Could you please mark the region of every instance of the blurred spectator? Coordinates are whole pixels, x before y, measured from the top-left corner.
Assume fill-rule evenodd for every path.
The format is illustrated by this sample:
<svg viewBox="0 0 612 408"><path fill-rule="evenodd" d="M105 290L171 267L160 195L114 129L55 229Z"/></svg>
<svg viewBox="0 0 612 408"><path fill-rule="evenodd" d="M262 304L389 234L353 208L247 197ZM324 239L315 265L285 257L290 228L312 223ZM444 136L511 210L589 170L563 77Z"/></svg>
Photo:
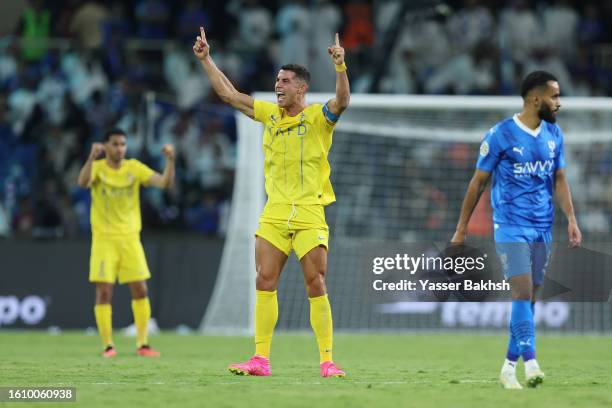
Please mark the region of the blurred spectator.
<svg viewBox="0 0 612 408"><path fill-rule="evenodd" d="M69 52L62 57L61 66L64 74L68 81L70 91L76 103L83 105L96 90L103 91L108 87L108 81L100 61L92 54Z"/></svg>
<svg viewBox="0 0 612 408"><path fill-rule="evenodd" d="M480 0L466 0L463 8L456 13L452 15L448 22L448 27L450 38L456 48L460 51L467 52L471 52L476 45L484 41L488 41L492 38L496 24L490 11L486 6L482 5Z"/></svg>
<svg viewBox="0 0 612 408"><path fill-rule="evenodd" d="M10 234L10 230L8 217L5 210L4 209L2 204L0 201L0 238L5 238L9 236Z"/></svg>
<svg viewBox="0 0 612 408"><path fill-rule="evenodd" d="M11 155L14 145L18 142L9 120L8 104L4 95L0 95L0 198L4 189L4 182L8 176L10 167Z"/></svg>
<svg viewBox="0 0 612 408"><path fill-rule="evenodd" d="M583 44L592 44L597 43L603 40L605 35L605 28L596 5L592 4L586 4L585 7L584 16L579 23L578 30L578 40Z"/></svg>
<svg viewBox="0 0 612 408"><path fill-rule="evenodd" d="M193 110L183 110L174 112L163 120L160 126L159 135L159 141L150 149L158 152L165 143L170 143L174 144L177 153L177 157L182 157L184 158L197 148L200 130L195 120Z"/></svg>
<svg viewBox="0 0 612 408"><path fill-rule="evenodd" d="M70 29L75 35L81 46L85 49L98 49L102 46L103 32L103 24L109 15L108 10L100 0L86 0L76 11L70 23Z"/></svg>
<svg viewBox="0 0 612 408"><path fill-rule="evenodd" d="M125 67L124 45L131 31L131 26L125 15L125 10L123 4L119 2L114 2L111 7L109 16L102 25L103 37L103 62L105 70L112 81L124 73Z"/></svg>
<svg viewBox="0 0 612 408"><path fill-rule="evenodd" d="M65 113L63 107L64 96L67 91L66 82L59 67L55 67L46 74L39 84L36 95L37 100L41 102L44 113L45 112L46 116L52 124L59 124L63 121Z"/></svg>
<svg viewBox="0 0 612 408"><path fill-rule="evenodd" d="M44 0L29 0L30 5L24 11L21 17L17 30L17 34L21 36L22 42L21 48L23 57L26 61L33 62L39 61L47 52L47 39L49 38L51 29L51 11L45 7Z"/></svg>
<svg viewBox="0 0 612 408"><path fill-rule="evenodd" d="M0 88L5 87L10 88L12 83L14 84L16 80L18 72L18 48L15 42L10 42L5 49L0 49Z"/></svg>
<svg viewBox="0 0 612 408"><path fill-rule="evenodd" d="M90 126L93 136L99 138L103 133L105 129L110 127L116 120L104 95L101 90L95 90L85 105L85 110L88 122Z"/></svg>
<svg viewBox="0 0 612 408"><path fill-rule="evenodd" d="M239 21L239 43L235 46L242 52L247 52L251 54L257 53L269 45L269 40L272 34L273 20L270 10L266 8L257 0L247 0L239 1L234 2L232 11Z"/></svg>
<svg viewBox="0 0 612 408"><path fill-rule="evenodd" d="M12 225L13 223L12 229L19 233L25 234L29 234L33 228L35 216L33 205L30 197L27 196L20 199L13 220Z"/></svg>
<svg viewBox="0 0 612 408"><path fill-rule="evenodd" d="M531 52L533 48L541 45L545 40L543 31L537 21L535 13L531 9L526 0L512 0L509 7L504 8L501 13L500 20L500 31L502 47L506 48L515 61L520 61L526 58Z"/></svg>
<svg viewBox="0 0 612 408"><path fill-rule="evenodd" d="M73 30L71 28L71 23L76 12L79 7L82 0L64 0L58 10L57 9L53 19L54 21L54 26L52 30L54 36L62 38L72 38L74 34Z"/></svg>
<svg viewBox="0 0 612 408"><path fill-rule="evenodd" d="M571 7L568 0L557 0L543 8L543 21L546 35L549 40L548 46L554 50L562 57L564 61L568 61L575 56L577 44L577 32L580 18L577 11Z"/></svg>
<svg viewBox="0 0 612 408"><path fill-rule="evenodd" d="M194 58L192 54L186 54L182 49L173 47L166 50L164 57L164 74L166 81L177 95L177 103L180 109L188 109L201 102L207 97L210 90L210 84L206 75L202 72L202 68L199 62Z"/></svg>
<svg viewBox="0 0 612 408"><path fill-rule="evenodd" d="M308 65L311 73L311 81L310 90L314 92L332 92L335 88L335 73L333 69L333 65L327 52L327 45L331 45L334 40L335 33L338 32L342 22L342 17L340 9L332 2L328 0L318 0L312 9L310 20L311 24L312 38L309 42L312 57Z"/></svg>
<svg viewBox="0 0 612 408"><path fill-rule="evenodd" d="M573 83L567 67L559 56L554 50L546 47L539 47L533 49L528 59L524 62L523 75L524 76L535 70L545 70L553 73L558 80L563 94L569 96L574 95Z"/></svg>
<svg viewBox="0 0 612 408"><path fill-rule="evenodd" d="M345 12L347 20L343 31L342 42L343 47L350 51L365 46L369 46L373 44L374 40L374 31L372 23L372 14L371 7L367 2L359 0L354 0L345 6Z"/></svg>
<svg viewBox="0 0 612 408"><path fill-rule="evenodd" d="M231 144L227 136L223 133L220 121L216 120L211 120L207 124L204 130L199 137L197 144L185 152L188 167L193 171L200 187L206 191L220 192L224 185L227 179L227 171L233 168L233 162L231 154Z"/></svg>
<svg viewBox="0 0 612 408"><path fill-rule="evenodd" d="M276 18L276 24L280 39L279 66L284 64L293 63L305 66L309 64L309 50L312 43L312 38L310 34L311 24L311 16L303 0L289 0L279 11ZM327 49L321 43L321 47Z"/></svg>
<svg viewBox="0 0 612 408"><path fill-rule="evenodd" d="M162 39L166 37L168 32L168 28L167 26L170 19L170 11L166 3L161 0L139 0L136 4L134 12L138 25L138 34L141 38L148 39Z"/></svg>
<svg viewBox="0 0 612 408"><path fill-rule="evenodd" d="M27 120L34 108L37 102L36 94L36 90L38 83L38 78L30 71L20 74L18 82L18 87L9 94L8 103L11 114L11 121L13 124L13 130L17 135L21 135Z"/></svg>
<svg viewBox="0 0 612 408"><path fill-rule="evenodd" d="M32 237L39 239L48 239L59 238L63 236L63 222L59 206L61 199L59 193L57 184L54 179L47 179L42 187L42 190L35 204L34 211L34 216L32 228Z"/></svg>
<svg viewBox="0 0 612 408"><path fill-rule="evenodd" d="M209 193L205 193L199 202L187 209L185 216L185 224L191 229L200 233L208 235L214 235L217 231L219 227L219 222L220 208L218 201L215 196Z"/></svg>
<svg viewBox="0 0 612 408"><path fill-rule="evenodd" d="M418 76L421 81L425 81L428 76L432 74L441 66L446 63L451 55L451 49L449 40L446 34L445 27L442 21L434 19L429 20L419 21L404 29L402 36L407 36L415 46L416 59L414 63Z"/></svg>
<svg viewBox="0 0 612 408"><path fill-rule="evenodd" d="M425 83L425 92L435 94L486 94L493 93L496 84L495 73L494 53L489 45L483 42L476 46L473 53L469 54L467 53L456 56L432 75L428 79Z"/></svg>
<svg viewBox="0 0 612 408"><path fill-rule="evenodd" d="M401 94L413 94L418 92L418 81L415 62L415 45L408 34L400 38L399 43L394 49L390 62L387 75L382 78L380 86L380 90L384 93ZM369 84L365 89L366 91L369 87Z"/></svg>
<svg viewBox="0 0 612 408"><path fill-rule="evenodd" d="M201 1L197 0L184 0L184 5L181 11L176 18L175 28L178 39L184 44L192 44L194 38L199 32L199 27L203 26L208 33L213 28L208 14L201 4Z"/></svg>

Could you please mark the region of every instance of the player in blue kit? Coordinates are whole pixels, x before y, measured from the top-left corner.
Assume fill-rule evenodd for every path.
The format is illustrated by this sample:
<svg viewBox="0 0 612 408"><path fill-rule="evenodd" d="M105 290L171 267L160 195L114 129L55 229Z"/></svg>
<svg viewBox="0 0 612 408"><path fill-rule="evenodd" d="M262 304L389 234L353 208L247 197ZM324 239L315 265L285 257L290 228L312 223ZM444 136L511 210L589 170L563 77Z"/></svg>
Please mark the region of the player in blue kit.
<svg viewBox="0 0 612 408"><path fill-rule="evenodd" d="M551 250L554 198L568 219L569 246L580 246L582 237L574 213L571 195L564 169L565 164L562 132L556 124L556 114L560 107L560 88L557 80L550 72L536 71L529 74L522 83L521 94L524 102L522 112L500 122L489 131L482 142L475 172L469 184L463 203L460 216L452 243L461 243L465 241L468 222L491 174L493 174L491 200L493 209L494 237L504 273L512 288L512 307L510 323L510 338L506 358L501 371L500 380L504 388L513 389L522 388L516 377L516 365L519 357L523 356L527 386L535 387L544 381L544 375L536 360L534 320L534 307L537 289L541 286Z"/></svg>

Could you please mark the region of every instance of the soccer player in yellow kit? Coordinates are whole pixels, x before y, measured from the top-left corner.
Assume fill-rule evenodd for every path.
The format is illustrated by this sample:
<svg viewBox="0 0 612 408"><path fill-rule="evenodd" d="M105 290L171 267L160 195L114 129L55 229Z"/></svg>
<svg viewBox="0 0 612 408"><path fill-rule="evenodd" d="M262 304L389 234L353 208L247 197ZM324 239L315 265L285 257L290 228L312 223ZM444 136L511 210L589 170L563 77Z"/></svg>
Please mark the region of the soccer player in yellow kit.
<svg viewBox="0 0 612 408"><path fill-rule="evenodd" d="M239 92L216 66L209 53L210 49L202 27L193 47L193 52L200 61L215 91L224 102L264 125L263 141L265 186L268 200L260 219L256 237L255 253L256 259L255 350L255 355L247 362L230 365L229 370L234 374L266 376L271 374L269 361L271 340L278 316L277 288L282 270L292 249L300 260L310 304L310 320L320 350L320 372L322 377L344 377L345 373L335 365L332 359L333 323L325 282L329 230L325 220L324 206L336 201L330 181L330 167L327 157L332 141L332 132L341 113L349 106L350 93L343 49L336 34L335 43L328 50L336 69L336 96L324 105L318 104L307 105L305 99L310 76L306 68L295 64L283 65L277 75L275 85L277 104L255 99L250 96Z"/></svg>
<svg viewBox="0 0 612 408"><path fill-rule="evenodd" d="M136 159L125 159L126 151L126 135L120 128L107 131L104 137L104 144L93 143L89 157L79 173L78 180L79 186L91 189L92 202L91 207L92 242L89 280L96 284L96 298L94 310L97 326L105 348L102 356L113 357L117 354L112 339L112 313L111 302L114 284L118 279L120 284L128 284L132 297L132 307L137 334L137 354L146 357L159 357L160 353L149 346L148 339L148 324L151 312L146 281L150 276L143 248L140 241L141 221L139 194L141 185L166 189L173 183L175 170L175 160L173 145L166 145L161 148L167 162L162 176ZM96 160L104 151L105 159Z"/></svg>

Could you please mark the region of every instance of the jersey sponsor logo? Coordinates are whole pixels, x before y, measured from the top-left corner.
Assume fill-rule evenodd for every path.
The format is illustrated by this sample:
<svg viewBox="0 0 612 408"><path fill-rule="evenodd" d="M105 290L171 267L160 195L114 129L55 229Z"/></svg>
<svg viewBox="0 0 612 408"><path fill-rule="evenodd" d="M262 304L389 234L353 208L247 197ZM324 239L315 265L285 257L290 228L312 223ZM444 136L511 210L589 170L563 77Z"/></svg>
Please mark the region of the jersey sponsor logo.
<svg viewBox="0 0 612 408"><path fill-rule="evenodd" d="M487 141L483 141L480 147L480 155L484 157L484 156L488 155L489 151L489 145Z"/></svg>
<svg viewBox="0 0 612 408"><path fill-rule="evenodd" d="M546 161L537 160L539 161L523 162L514 163L514 174L516 177L538 175L551 175L554 167L554 160L544 160Z"/></svg>
<svg viewBox="0 0 612 408"><path fill-rule="evenodd" d="M518 152L522 157L523 155L524 147L513 147L513 151L516 152Z"/></svg>
<svg viewBox="0 0 612 408"><path fill-rule="evenodd" d="M274 137L281 136L285 136L289 137L295 135L298 137L304 137L308 131L308 127L305 124L301 123L295 126L287 128L276 128L275 132ZM271 135L273 128L269 128Z"/></svg>

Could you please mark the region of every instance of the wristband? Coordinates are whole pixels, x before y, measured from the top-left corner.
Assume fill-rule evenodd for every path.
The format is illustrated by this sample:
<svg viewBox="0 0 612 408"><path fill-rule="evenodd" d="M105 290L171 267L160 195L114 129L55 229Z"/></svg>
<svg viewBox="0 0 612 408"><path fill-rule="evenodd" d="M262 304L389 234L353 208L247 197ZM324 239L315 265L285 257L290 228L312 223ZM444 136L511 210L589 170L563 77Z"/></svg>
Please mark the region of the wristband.
<svg viewBox="0 0 612 408"><path fill-rule="evenodd" d="M344 62L341 64L335 64L335 68L336 72L345 72L347 69L347 67L345 63Z"/></svg>

